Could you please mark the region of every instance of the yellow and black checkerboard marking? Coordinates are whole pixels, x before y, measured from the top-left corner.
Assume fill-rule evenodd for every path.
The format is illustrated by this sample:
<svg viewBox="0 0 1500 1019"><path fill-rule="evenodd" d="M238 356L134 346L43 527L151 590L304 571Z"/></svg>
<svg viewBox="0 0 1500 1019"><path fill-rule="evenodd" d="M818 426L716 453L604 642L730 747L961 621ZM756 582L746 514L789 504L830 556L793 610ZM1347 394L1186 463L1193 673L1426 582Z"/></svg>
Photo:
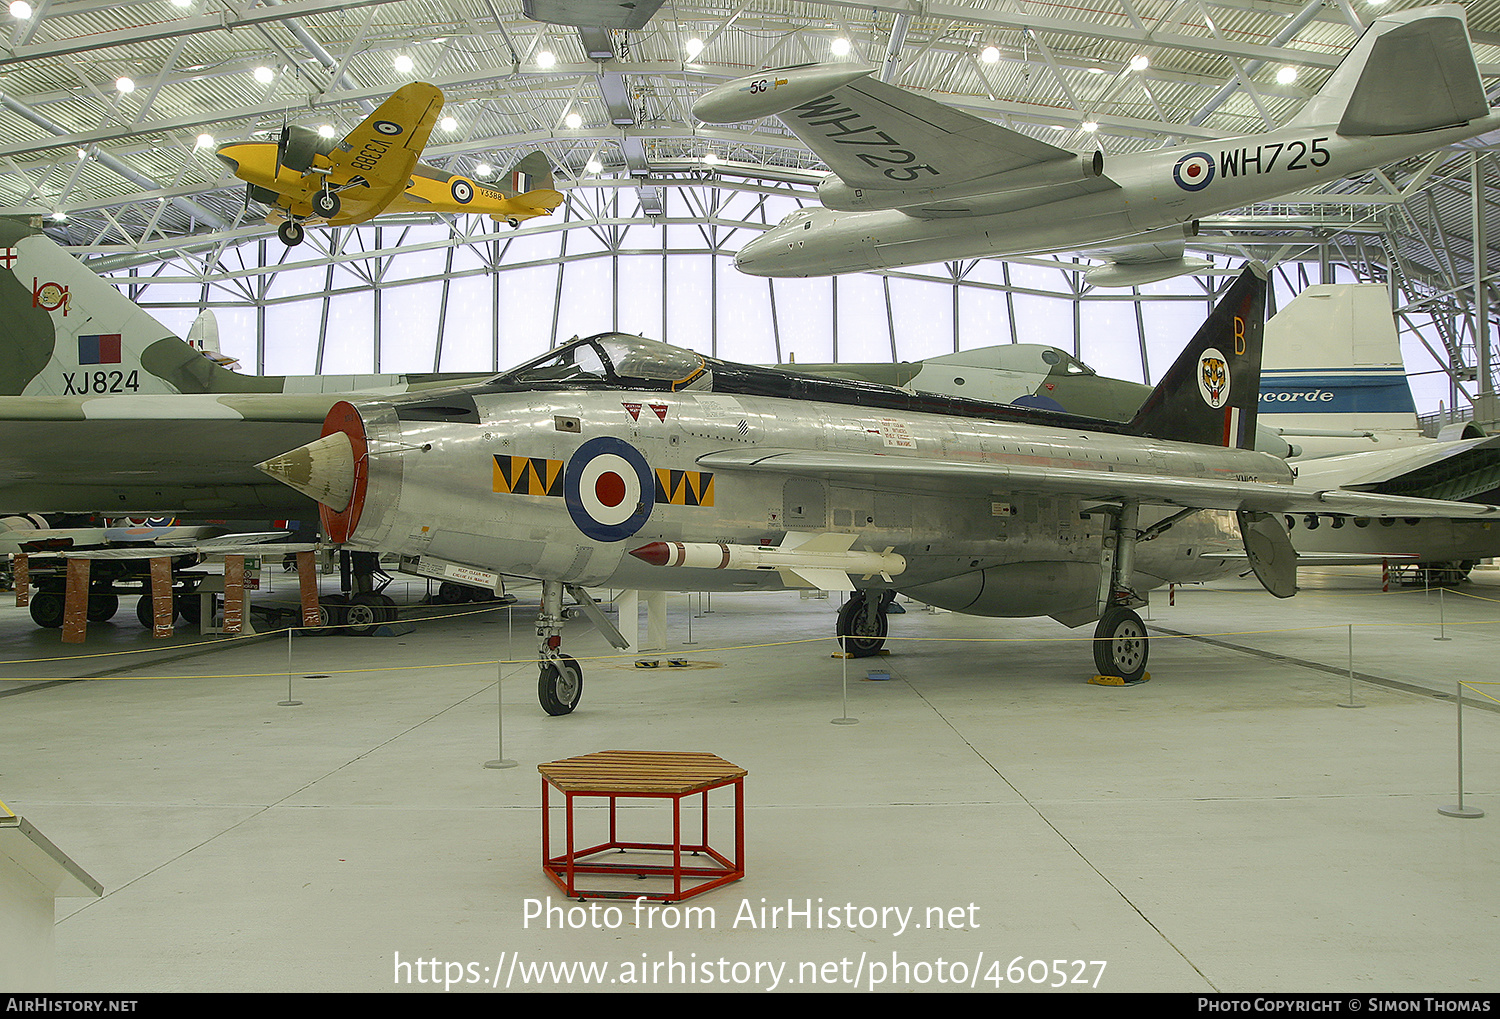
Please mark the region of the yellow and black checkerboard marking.
<svg viewBox="0 0 1500 1019"><path fill-rule="evenodd" d="M656 476L655 502L659 504L710 507L714 505L713 473L704 472L664 469L659 468L655 470Z"/></svg>
<svg viewBox="0 0 1500 1019"><path fill-rule="evenodd" d="M494 455L493 491L499 493L562 497L564 461L542 458L532 458L517 456Z"/></svg>

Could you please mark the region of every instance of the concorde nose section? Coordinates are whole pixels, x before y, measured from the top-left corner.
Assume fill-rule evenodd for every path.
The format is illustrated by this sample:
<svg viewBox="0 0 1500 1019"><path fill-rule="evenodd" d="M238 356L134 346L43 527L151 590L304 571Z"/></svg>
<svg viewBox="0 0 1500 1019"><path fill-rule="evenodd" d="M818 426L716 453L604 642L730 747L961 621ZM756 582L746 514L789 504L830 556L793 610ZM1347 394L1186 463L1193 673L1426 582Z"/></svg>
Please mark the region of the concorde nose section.
<svg viewBox="0 0 1500 1019"><path fill-rule="evenodd" d="M257 469L336 512L342 512L348 508L354 494L355 468L353 446L349 435L342 431L337 431L298 448L256 465Z"/></svg>
<svg viewBox="0 0 1500 1019"><path fill-rule="evenodd" d="M726 83L708 92L694 103L692 113L698 120L708 123L736 123L770 116L828 94L839 87L873 72L874 68L844 65L811 65L800 67L762 72Z"/></svg>

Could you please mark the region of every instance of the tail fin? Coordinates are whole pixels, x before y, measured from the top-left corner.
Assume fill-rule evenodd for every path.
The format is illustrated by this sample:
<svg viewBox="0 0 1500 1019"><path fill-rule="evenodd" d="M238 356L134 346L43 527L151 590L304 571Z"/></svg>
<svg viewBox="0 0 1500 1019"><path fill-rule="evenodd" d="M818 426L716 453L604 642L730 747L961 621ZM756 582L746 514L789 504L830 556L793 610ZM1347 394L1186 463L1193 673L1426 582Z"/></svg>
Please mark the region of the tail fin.
<svg viewBox="0 0 1500 1019"><path fill-rule="evenodd" d="M38 230L21 221L0 218L0 319L7 323L8 342L0 350L0 395L46 395L168 394L186 392L280 390L282 382L237 375L208 360Z"/></svg>
<svg viewBox="0 0 1500 1019"><path fill-rule="evenodd" d="M1337 134L1348 136L1407 134L1460 125L1490 113L1467 31L1464 8L1452 3L1395 12L1374 20L1319 91L1288 125L1310 127L1337 124Z"/></svg>
<svg viewBox="0 0 1500 1019"><path fill-rule="evenodd" d="M1268 273L1263 265L1251 261L1220 301L1127 427L1134 434L1146 437L1240 448L1254 449Z"/></svg>
<svg viewBox="0 0 1500 1019"><path fill-rule="evenodd" d="M1415 403L1406 376L1388 291L1383 284L1335 284L1309 287L1272 317L1266 326L1260 407L1265 424L1292 431L1302 428L1418 431Z"/></svg>
<svg viewBox="0 0 1500 1019"><path fill-rule="evenodd" d="M523 196L532 191L555 191L551 162L542 151L535 151L524 157L512 167L510 172L512 189L517 196Z"/></svg>

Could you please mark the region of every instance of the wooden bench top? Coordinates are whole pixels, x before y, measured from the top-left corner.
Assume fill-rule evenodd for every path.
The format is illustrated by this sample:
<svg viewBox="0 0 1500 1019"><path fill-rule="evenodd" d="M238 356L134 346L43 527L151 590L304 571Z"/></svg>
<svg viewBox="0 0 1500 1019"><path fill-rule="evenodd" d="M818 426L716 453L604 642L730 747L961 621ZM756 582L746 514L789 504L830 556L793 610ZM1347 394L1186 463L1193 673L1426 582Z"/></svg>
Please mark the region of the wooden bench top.
<svg viewBox="0 0 1500 1019"><path fill-rule="evenodd" d="M713 754L700 752L627 751L614 750L598 752L538 765L538 770L547 781L565 792L633 793L667 795L687 793L742 778L747 774L745 770Z"/></svg>

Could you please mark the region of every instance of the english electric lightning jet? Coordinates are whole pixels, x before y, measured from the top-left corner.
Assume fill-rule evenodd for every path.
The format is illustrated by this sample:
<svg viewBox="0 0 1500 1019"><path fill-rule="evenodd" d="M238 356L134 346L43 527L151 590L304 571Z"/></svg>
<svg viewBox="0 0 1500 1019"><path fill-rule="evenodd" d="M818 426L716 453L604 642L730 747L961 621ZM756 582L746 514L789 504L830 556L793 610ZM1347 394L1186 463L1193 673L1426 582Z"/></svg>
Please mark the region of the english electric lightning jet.
<svg viewBox="0 0 1500 1019"><path fill-rule="evenodd" d="M1146 665L1146 630L1134 609L1160 584L1210 579L1248 564L1273 595L1294 594L1296 557L1281 521L1285 513L1500 518L1496 506L1298 487L1285 460L1247 448L1255 431L1266 281L1263 267L1247 267L1130 422L1121 423L726 362L637 337L611 333L573 341L487 383L430 395L343 401L328 414L321 438L258 466L319 502L325 535L339 545L541 580L539 698L549 714L569 713L582 695L582 669L560 649L565 588L613 641L617 636L582 587L603 584L649 591L803 587L855 590L838 614L837 632L849 653L874 654L887 636L886 607L893 591L953 611L992 616L1049 615L1072 627L1097 619L1095 662L1102 674L1138 680ZM1237 565L1216 553L1231 542L1245 552Z"/></svg>
<svg viewBox="0 0 1500 1019"><path fill-rule="evenodd" d="M823 208L800 209L740 249L735 265L748 274L776 277L818 276L977 257L1088 251L1111 260L1085 274L1093 285L1130 286L1196 270L1203 262L1183 255L1198 218L1313 187L1493 130L1500 120L1490 109L1470 45L1462 6L1450 4L1393 13L1373 22L1313 99L1283 127L1261 134L1116 156L1069 151L997 125L871 77L872 69L842 65L806 66L762 72L718 86L695 102L693 115L708 123L738 123L775 115L833 171L817 188Z"/></svg>
<svg viewBox="0 0 1500 1019"><path fill-rule="evenodd" d="M247 197L273 207L281 240L289 246L302 243L304 222L320 221L335 225L359 224L383 213L421 212L485 214L514 226L527 219L550 214L564 198L554 189L550 163L541 151L530 154L515 165L509 175L510 186L488 184L418 162L443 105L443 95L436 86L420 82L403 85L344 139L324 138L312 129L294 125L285 126L277 142L242 141L219 144L215 155L247 184Z"/></svg>

